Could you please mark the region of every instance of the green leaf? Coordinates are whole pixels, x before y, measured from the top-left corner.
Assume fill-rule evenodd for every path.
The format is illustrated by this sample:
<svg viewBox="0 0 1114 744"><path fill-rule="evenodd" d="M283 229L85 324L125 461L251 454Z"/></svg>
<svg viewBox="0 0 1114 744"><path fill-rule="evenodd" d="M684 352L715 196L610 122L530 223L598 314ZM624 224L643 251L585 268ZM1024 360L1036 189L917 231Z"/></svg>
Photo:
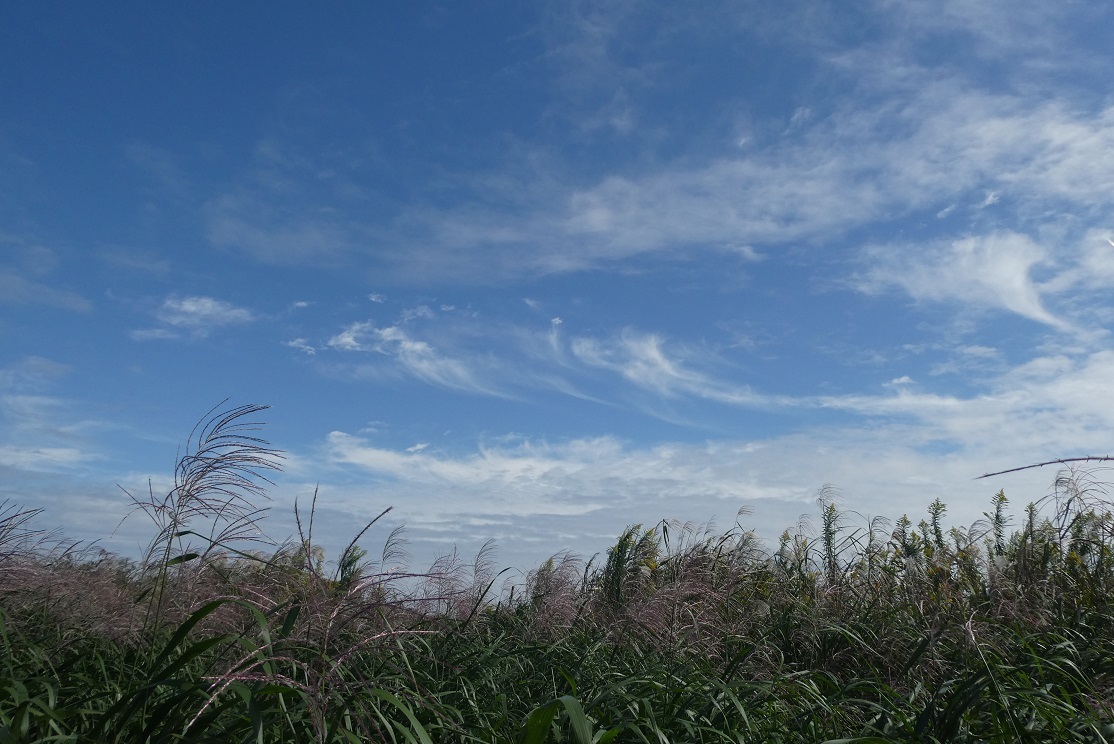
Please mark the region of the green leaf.
<svg viewBox="0 0 1114 744"><path fill-rule="evenodd" d="M392 705L405 715L409 721L414 733L422 744L433 744L432 740L426 730L414 715L409 707L394 695L384 690L376 689L367 690L367 694L377 697Z"/></svg>
<svg viewBox="0 0 1114 744"><path fill-rule="evenodd" d="M570 695L564 695L532 711L525 721L523 731L519 741L523 744L543 744L547 739L552 722L562 706L569 717L572 730L579 744L594 744L593 728L578 699ZM618 732L608 732L606 740L610 740Z"/></svg>
<svg viewBox="0 0 1114 744"><path fill-rule="evenodd" d="M167 561L166 566L169 567L179 565L191 561L200 557L198 553L185 553Z"/></svg>
<svg viewBox="0 0 1114 744"><path fill-rule="evenodd" d="M522 733L519 739L520 744L543 744L547 740L550 726L558 711L556 700L546 704L535 709L529 714L524 724Z"/></svg>

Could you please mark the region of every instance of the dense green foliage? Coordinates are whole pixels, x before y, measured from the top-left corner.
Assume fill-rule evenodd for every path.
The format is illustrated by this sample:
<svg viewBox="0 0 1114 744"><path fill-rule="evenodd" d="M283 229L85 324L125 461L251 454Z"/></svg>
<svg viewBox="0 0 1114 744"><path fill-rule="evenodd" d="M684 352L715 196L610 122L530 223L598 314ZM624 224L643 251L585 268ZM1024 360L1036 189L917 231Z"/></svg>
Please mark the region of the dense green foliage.
<svg viewBox="0 0 1114 744"><path fill-rule="evenodd" d="M270 546L256 533L265 472L278 466L279 455L250 434L249 406L208 419L190 439L170 495L135 500L158 527L147 556L137 562L65 548L30 529L31 511L0 509L0 742L67 741L362 742L917 742L1114 741L1114 511L1093 471L1064 471L1050 497L1027 509L1022 524L1010 530L1005 494L996 494L984 521L968 529L945 528L946 505L936 500L922 522L863 520L841 510L831 492L821 492L819 528L787 530L773 551L739 525L724 533L671 523L628 528L597 563L556 556L514 586L502 586L483 553L470 567L450 557L417 576L398 572L393 535L377 562L353 542L331 569L312 541L312 510L297 545Z"/></svg>

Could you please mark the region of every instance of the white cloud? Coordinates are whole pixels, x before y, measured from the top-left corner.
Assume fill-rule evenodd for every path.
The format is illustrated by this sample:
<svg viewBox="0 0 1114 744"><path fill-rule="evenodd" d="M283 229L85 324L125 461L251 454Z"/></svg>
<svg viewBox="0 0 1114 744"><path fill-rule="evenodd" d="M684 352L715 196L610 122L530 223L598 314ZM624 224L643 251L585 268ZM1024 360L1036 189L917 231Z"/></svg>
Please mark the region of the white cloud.
<svg viewBox="0 0 1114 744"><path fill-rule="evenodd" d="M657 16L663 31L673 27L667 8L662 20L658 8L624 1L581 6L553 6L540 30L547 49L544 58L554 79L555 100L547 115L567 119L582 132L589 133L605 130L620 136L628 135L638 125L638 112L631 93L649 84L651 79L641 63L631 58L639 56L622 52L625 29L631 28L632 14Z"/></svg>
<svg viewBox="0 0 1114 744"><path fill-rule="evenodd" d="M408 332L399 326L377 327L373 321L364 321L351 324L329 340L326 345L335 350L349 352L370 352L389 358L394 364L394 370L429 384L449 389L493 395L503 395L500 391L480 378L477 372L461 359L446 356L427 341L413 338ZM374 373L377 369L364 367L361 371Z"/></svg>
<svg viewBox="0 0 1114 744"><path fill-rule="evenodd" d="M748 245L734 245L727 248L728 251L737 255L747 261L756 263L764 261L767 258L752 246Z"/></svg>
<svg viewBox="0 0 1114 744"><path fill-rule="evenodd" d="M950 505L949 517L962 524L979 519L994 492L1003 486L1019 503L1042 496L1052 474L1037 472L983 483L972 478L1001 464L1024 464L1017 456L983 451L934 454L912 428L884 424L869 430L860 427L822 429L758 441L722 440L700 444L673 442L640 447L609 437L579 438L558 443L530 440L481 447L474 452L456 456L398 452L340 432L330 433L326 447L329 463L356 470L359 482L374 478L377 506L396 505L394 516L405 523L412 539L468 546L494 537L511 564L525 569L566 547L589 554L605 549L622 529L634 523L651 525L664 518L731 520L740 507L751 507L753 514L742 522L772 542L803 513L814 511L817 492L827 483L837 484L846 496L848 506L861 514L895 518L906 512L916 519L936 496ZM358 514L367 512L366 488L344 489L327 484L336 474L325 480L330 503ZM484 521L470 528L465 517Z"/></svg>
<svg viewBox="0 0 1114 744"><path fill-rule="evenodd" d="M635 522L652 523L664 517L730 517L739 506L753 505L756 517L745 521L771 539L812 506L816 492L827 482L841 487L850 507L862 514L895 517L907 512L915 519L936 496L950 505L950 518L961 524L978 519L995 491L1004 486L1016 507L1045 495L1055 472L1041 469L978 482L981 473L1062 457L1108 453L1110 431L1114 429L1114 403L1106 393L1114 373L1114 350L1079 356L1042 356L986 381L987 392L967 396L916 390L907 377L896 378L884 393L799 399L794 405L838 410L850 416L838 424L810 426L791 434L754 439L728 438L704 442L666 442L638 445L608 436L584 437L556 442L511 437L458 455L424 448L390 449L342 432L332 432L326 443L327 462L374 477L380 502L399 506L396 516L427 540L469 515L502 525L459 530L450 541L494 537L511 543L512 554L534 562L544 557L530 550L599 550L624 527ZM546 517L542 547L529 546L539 517ZM363 491L348 496L338 493L344 507L359 511ZM553 544L553 533L563 530L571 536L566 544Z"/></svg>
<svg viewBox="0 0 1114 744"><path fill-rule="evenodd" d="M169 326L183 330L196 337L204 337L221 326L246 324L254 321L257 317L249 310L208 296L170 296L155 313L157 319ZM172 336L151 334L142 338L168 338Z"/></svg>
<svg viewBox="0 0 1114 744"><path fill-rule="evenodd" d="M365 321L351 324L334 336L327 342L327 346L342 351L365 351L374 350L373 346L365 345L363 339L370 335L374 335L377 329L373 321Z"/></svg>
<svg viewBox="0 0 1114 744"><path fill-rule="evenodd" d="M316 354L316 349L308 343L306 339L302 338L298 338L284 342L284 345L303 352L311 356Z"/></svg>
<svg viewBox="0 0 1114 744"><path fill-rule="evenodd" d="M1063 220L1049 215L1071 213L1077 221L1063 230L1088 229L1114 205L1114 108L1077 107L1061 99L987 93L955 75L934 79L930 70L916 68L907 79L885 78L863 84L879 98L818 113L795 134L743 152L691 152L680 158L611 169L592 181L563 182L547 171L548 161L529 151L498 170L456 176L460 198L455 206L441 207L412 203L392 221L372 220L342 202L328 210L289 209L283 191L258 187L256 195L236 194L210 217L214 242L238 246L265 261L294 264L359 256L389 278L490 284L531 276L610 267L634 256L652 254L691 257L705 251L737 250L746 259L840 244L849 232L879 219L894 220L917 214L952 216L958 230L969 231L980 204L996 200L994 215L1017 232L1038 235L1043 226ZM849 79L879 62L870 56L847 63ZM913 237L900 250L917 252L921 240ZM230 234L216 224L238 224Z"/></svg>
<svg viewBox="0 0 1114 744"><path fill-rule="evenodd" d="M692 158L638 172L608 175L593 184L571 188L551 183L543 193L526 188L527 202L508 202L504 213L495 201L440 211L424 209L413 224L426 226L409 237L421 243L410 256L423 272L434 271L448 280L488 282L530 274L601 268L636 255L665 252L687 255L731 245L762 245L764 255L779 245L838 244L848 231L880 219L895 219L924 211L944 212L960 198L970 204L987 201L987 193L1001 195L995 208L1019 227L1040 224L1055 205L1068 205L1080 219L1099 216L1114 203L1114 107L1092 112L1074 110L1061 102L995 95L973 90L954 80L942 80L913 91L893 91L886 105L835 111L795 137L743 156ZM914 240L904 250L918 250Z"/></svg>
<svg viewBox="0 0 1114 744"><path fill-rule="evenodd" d="M995 98L943 85L914 98L899 116L887 108L841 112L829 118L804 140L783 144L757 157L716 160L700 168L665 171L637 179L613 177L571 196L566 228L570 234L597 238L596 250L615 255L691 243L788 241L836 232L884 215L926 207L963 189L979 190L987 182L1000 182L1022 200L1063 198L1088 207L1111 203L1114 172L1114 108L1087 117L1047 103L1033 111L1016 99ZM899 125L909 133L883 136L878 130Z"/></svg>
<svg viewBox="0 0 1114 744"><path fill-rule="evenodd" d="M571 117L588 129L620 131L637 140L638 158L605 157L586 168L560 146L523 141L476 155L482 171L442 173L435 186L452 185L453 200L400 199L398 212L384 215L379 201L344 199L313 188L344 159L331 151L308 155L272 136L259 142L254 169L231 191L210 201L206 209L210 239L276 264L342 262L392 278L496 284L539 274L614 268L615 263L647 253L683 257L742 244L766 257L840 243L855 228L921 214L953 217L939 226L969 231L980 204L998 200L992 213L1021 232L1037 235L1036 224L1070 212L1085 223L1109 212L1114 192L1114 107L1103 106L1101 96L1061 80L992 87L963 64L987 54L996 58L996 72L1039 63L1057 72L1071 71L1081 55L1048 40L1093 11L1073 3L1070 10L1036 3L917 2L876 2L847 14L805 3L770 11L713 4L696 13L623 1L549 10L536 33L545 50L538 86L550 99L549 117ZM831 84L832 94L775 114L779 122L794 122L785 136L762 136L763 121L753 125L755 143L743 153L708 145L726 140L723 119L752 119L754 105L721 93L710 121L699 121L699 108L681 132L669 117L643 127L642 92L653 90L656 103L676 84L670 61L691 63L692 42L726 42L725 33L805 55L818 71L808 84ZM847 45L840 33L861 20L869 24L862 43ZM937 55L940 43L952 44L959 53L955 64ZM1038 42L1049 54L1030 53Z"/></svg>
<svg viewBox="0 0 1114 744"><path fill-rule="evenodd" d="M81 401L44 394L71 372L70 367L33 355L0 370L0 498L26 503L26 499L39 500L37 484L45 478L56 485L51 476L103 459L100 435L109 427L105 422L80 418ZM42 502L58 498L58 494L44 492Z"/></svg>
<svg viewBox="0 0 1114 744"><path fill-rule="evenodd" d="M726 479L715 485L706 478L692 479L692 468L683 466L676 447L668 446L641 453L629 451L620 441L609 437L578 439L554 445L538 440L484 447L464 457L435 456L424 452L399 452L374 446L362 439L338 431L328 436L326 448L330 462L357 467L387 482L384 487L421 487L436 490L450 487L454 494L453 504L445 504L447 512L524 516L548 514L579 515L614 504L617 498L630 504L652 483L663 488L659 496L699 492L725 498L739 493L738 483ZM467 501L484 500L483 507ZM620 493L625 486L630 488L628 496Z"/></svg>
<svg viewBox="0 0 1114 744"><path fill-rule="evenodd" d="M970 3L959 0L880 0L875 6L885 13L888 19L901 25L900 36L916 38L943 31L978 38L970 49L980 56L1016 61L1021 70L1031 71L1054 65L1048 61L1050 56L1069 69L1079 64L1084 55L1069 48L1063 32L1065 22L1077 17L1081 9L1087 16L1095 12L1078 3L1066 5L1029 0L1017 2L998 0Z"/></svg>
<svg viewBox="0 0 1114 744"><path fill-rule="evenodd" d="M69 468L97 458L87 451L70 447L24 447L13 445L0 445L0 466L14 467L23 470L52 472L60 468Z"/></svg>
<svg viewBox="0 0 1114 744"><path fill-rule="evenodd" d="M572 351L580 360L589 365L614 371L639 387L649 389L664 395L673 395L680 391L702 386L708 381L701 375L685 369L664 352L662 338L653 334L639 334L628 331L616 340L608 342L587 338L575 338L572 343Z"/></svg>
<svg viewBox="0 0 1114 744"><path fill-rule="evenodd" d="M887 246L870 248L866 253L867 260L874 264L860 288L868 291L890 285L899 286L915 299L925 301L957 301L970 306L1000 308L1062 330L1070 330L1070 323L1051 314L1044 306L1040 289L1031 276L1033 269L1049 261L1048 253L1027 236L1010 232L1001 232L984 236L970 237L915 252L911 246Z"/></svg>
<svg viewBox="0 0 1114 744"><path fill-rule="evenodd" d="M735 367L716 353L672 341L666 337L629 328L610 336L599 338L564 334L565 322L559 317L550 318L544 328L490 323L484 319L470 316L451 319L447 324L381 327L371 320L350 323L324 344L335 351L371 355L372 360L355 368L356 376L377 379L401 375L440 387L506 398L528 391L551 390L585 400L633 406L651 415L675 421L676 415L657 404L670 399L692 398L745 407L795 405L790 399L763 395L726 378Z"/></svg>
<svg viewBox="0 0 1114 744"><path fill-rule="evenodd" d="M1000 355L999 349L980 345L967 345L957 349L957 351L966 356L980 358L993 358Z"/></svg>
<svg viewBox="0 0 1114 744"><path fill-rule="evenodd" d="M45 380L37 380L33 382L8 378L3 394L0 394L0 409L7 433L13 434L18 432L20 436L12 437L17 443L20 438L42 434L52 435L58 433L60 427L55 422L59 413L65 409L65 401L59 398L25 391L36 391L45 386Z"/></svg>
<svg viewBox="0 0 1114 744"><path fill-rule="evenodd" d="M417 319L429 319L435 317L433 312L427 305L419 305L412 308L408 308L403 311L400 316L399 322L404 324Z"/></svg>
<svg viewBox="0 0 1114 744"><path fill-rule="evenodd" d="M628 329L617 337L605 340L581 337L571 340L571 349L574 356L586 366L613 371L638 387L666 397L686 395L737 405L761 406L769 404L770 400L746 388L729 384L689 367L684 357L688 351L682 348L672 355L665 347L665 339L655 334L645 334ZM706 362L715 360L706 356Z"/></svg>
<svg viewBox="0 0 1114 744"><path fill-rule="evenodd" d="M1072 294L1087 290L1103 292L1104 298L1114 286L1114 246L1109 239L1110 231L1103 229L1093 229L1084 234L1078 241L1065 247L1064 269L1044 283L1043 290L1052 293L1067 293Z"/></svg>
<svg viewBox="0 0 1114 744"><path fill-rule="evenodd" d="M792 129L800 127L813 118L813 111L807 107L798 107L794 112L789 123L789 128Z"/></svg>
<svg viewBox="0 0 1114 744"><path fill-rule="evenodd" d="M988 391L968 397L934 392L913 392L902 385L896 394L831 396L801 402L851 412L861 416L877 417L910 424L910 435L921 441L948 441L967 453L990 453L995 459L1050 459L1074 451L1100 451L1109 447L1109 431L1114 430L1114 401L1105 393L1114 374L1114 350L1080 355L1037 356L982 383Z"/></svg>
<svg viewBox="0 0 1114 744"><path fill-rule="evenodd" d="M962 374L967 381L993 372L1001 372L1006 366L1006 362L1000 350L991 347L974 344L958 346L951 344L942 344L933 351L943 351L947 356L946 360L933 363L929 369L929 374L935 376L949 374Z"/></svg>

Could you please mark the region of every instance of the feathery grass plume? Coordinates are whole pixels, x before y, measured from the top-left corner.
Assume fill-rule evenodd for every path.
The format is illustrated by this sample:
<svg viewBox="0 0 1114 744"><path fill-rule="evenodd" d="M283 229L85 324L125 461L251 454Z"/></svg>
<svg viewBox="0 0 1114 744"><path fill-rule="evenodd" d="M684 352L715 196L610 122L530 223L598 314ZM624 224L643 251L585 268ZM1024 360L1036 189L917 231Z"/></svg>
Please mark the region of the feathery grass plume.
<svg viewBox="0 0 1114 744"><path fill-rule="evenodd" d="M597 579L602 592L602 599L611 609L618 610L642 591L651 591L660 556L659 536L655 528L643 529L640 524L627 527L612 547L608 549L606 561Z"/></svg>
<svg viewBox="0 0 1114 744"><path fill-rule="evenodd" d="M7 597L15 593L25 591L40 585L44 579L41 563L36 554L43 545L48 536L45 532L32 526L33 520L42 513L43 509L26 509L5 499L0 505L0 595Z"/></svg>
<svg viewBox="0 0 1114 744"><path fill-rule="evenodd" d="M821 533L820 537L822 546L823 570L829 589L835 586L840 580L840 569L838 555L842 546L837 546L836 541L838 534L842 529L842 516L836 503L840 495L838 489L829 484L822 487L817 499L818 504L821 510Z"/></svg>
<svg viewBox="0 0 1114 744"><path fill-rule="evenodd" d="M264 473L281 470L282 453L254 434L262 425L248 418L270 407L259 405L243 405L220 411L226 400L213 409L195 426L178 458L174 473L174 488L159 498L150 487L146 497L140 498L123 489L133 503L133 511L143 511L158 528L141 562L142 570L151 582L148 591L153 600L145 624L155 630L161 627L166 606L168 582L172 575L183 575L189 563L197 561L195 574L202 570L215 552L233 550L247 543L268 541L259 530L259 523L267 510L256 505L257 500L269 500L265 487L272 484Z"/></svg>
<svg viewBox="0 0 1114 744"><path fill-rule="evenodd" d="M31 527L32 521L42 513L43 509L26 509L6 499L0 503L0 567L37 549L48 536L43 530Z"/></svg>
<svg viewBox="0 0 1114 744"><path fill-rule="evenodd" d="M513 587L508 602L509 610L515 614L524 637L542 640L551 640L571 631L581 617L585 607L581 583L584 566L583 560L575 554L564 552L553 556L527 574L523 589L516 604Z"/></svg>
<svg viewBox="0 0 1114 744"><path fill-rule="evenodd" d="M983 513L991 525L993 537L993 555L999 557L1005 555L1005 533L1009 519L1005 510L1008 504L1008 500L1003 489L993 496L993 514Z"/></svg>

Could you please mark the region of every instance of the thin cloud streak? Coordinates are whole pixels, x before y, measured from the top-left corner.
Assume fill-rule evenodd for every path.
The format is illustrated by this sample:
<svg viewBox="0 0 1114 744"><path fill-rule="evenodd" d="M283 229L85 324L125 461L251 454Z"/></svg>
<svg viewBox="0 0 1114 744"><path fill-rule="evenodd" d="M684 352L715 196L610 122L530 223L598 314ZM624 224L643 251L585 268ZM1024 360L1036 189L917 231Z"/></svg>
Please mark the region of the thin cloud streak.
<svg viewBox="0 0 1114 744"><path fill-rule="evenodd" d="M0 445L0 466L16 468L22 470L49 472L54 472L59 469L72 468L98 458L85 450L69 447L24 447L9 445Z"/></svg>
<svg viewBox="0 0 1114 744"><path fill-rule="evenodd" d="M626 328L618 337L606 341L590 338L573 338L570 344L573 355L585 365L614 372L638 387L667 398L685 395L733 405L760 407L768 406L776 401L742 387L734 386L715 379L704 373L689 369L681 359L672 357L665 348L664 339L656 334L643 334Z"/></svg>
<svg viewBox="0 0 1114 744"><path fill-rule="evenodd" d="M13 270L0 268L0 302L19 305L45 305L73 311L86 312L92 310L92 305L87 299L72 291L56 288L40 282L32 280Z"/></svg>
<svg viewBox="0 0 1114 744"><path fill-rule="evenodd" d="M257 237L224 236L217 243L252 250L261 260L288 263L365 254L397 278L486 284L532 276L602 268L630 257L682 250L687 255L741 245L758 246L768 255L772 246L827 241L875 220L943 209L965 194L971 204L982 203L990 191L1005 195L995 209L1009 209L1023 225L1048 202L1069 203L1082 219L1110 207L1114 192L1114 106L1092 111L1074 109L1061 102L989 94L948 79L892 94L898 100L870 109L837 110L804 125L797 133L740 157L713 156L694 166L691 158L638 173L608 175L593 185L572 187L526 173L520 177L544 182L541 189L526 182L505 203L489 192L490 177L476 177L474 195L483 199L460 208L416 207L387 230L364 224L341 208L301 221L295 213L272 226L258 217L278 209L237 208L231 199L221 212Z"/></svg>
<svg viewBox="0 0 1114 744"><path fill-rule="evenodd" d="M693 397L737 406L767 407L792 401L759 395L747 387L727 383L700 369L731 366L715 355L669 343L662 335L625 329L607 339L561 334L562 324L551 319L548 331L504 324L489 327L481 320L455 319L448 325L379 326L372 320L350 323L323 345L336 352L382 357L382 363L357 367L362 373L374 378L394 373L442 388L501 397L513 397L523 390L551 390L584 400L602 402L606 399L583 391L589 383L600 384L600 370L614 376L608 387L630 384L659 398ZM427 312L403 312L403 322L414 319L431 320L434 314ZM311 347L303 338L285 344L303 350ZM456 344L447 348L432 340L432 336ZM651 406L644 410L658 416Z"/></svg>
<svg viewBox="0 0 1114 744"><path fill-rule="evenodd" d="M207 296L172 296L166 298L154 314L157 320L165 325L161 328L132 330L131 339L138 341L155 340L170 340L180 337L179 331L184 332L196 339L204 339L216 330L226 326L245 325L257 320L256 315L251 311L228 302Z"/></svg>
<svg viewBox="0 0 1114 744"><path fill-rule="evenodd" d="M428 384L453 390L499 396L504 395L501 391L483 382L475 370L460 359L447 357L427 341L416 339L400 326L379 327L371 320L351 324L327 341L326 346L337 351L373 353L390 359L403 374ZM374 367L364 366L360 368L366 372L374 372ZM415 317L427 317L427 313L418 313Z"/></svg>

